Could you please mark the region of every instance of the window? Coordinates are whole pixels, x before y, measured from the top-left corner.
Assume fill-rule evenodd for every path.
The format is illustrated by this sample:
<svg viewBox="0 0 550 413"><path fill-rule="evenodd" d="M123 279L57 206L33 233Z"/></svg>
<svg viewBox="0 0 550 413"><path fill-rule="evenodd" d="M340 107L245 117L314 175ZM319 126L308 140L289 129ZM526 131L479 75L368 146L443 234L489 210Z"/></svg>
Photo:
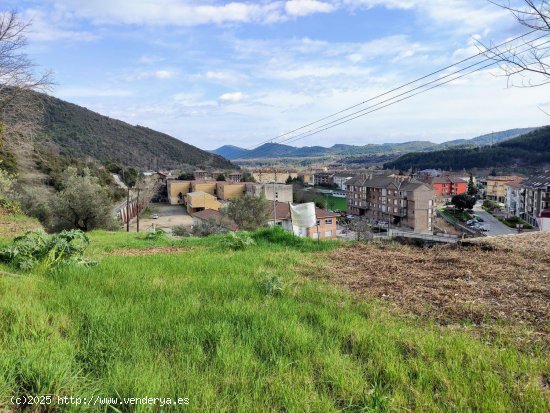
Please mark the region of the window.
<svg viewBox="0 0 550 413"><path fill-rule="evenodd" d="M319 238L319 234L318 232L314 232L313 234L312 232L312 238L316 239Z"/></svg>
<svg viewBox="0 0 550 413"><path fill-rule="evenodd" d="M280 222L276 222L276 225L281 226L282 226L282 222L278 221Z"/></svg>
<svg viewBox="0 0 550 413"><path fill-rule="evenodd" d="M333 220L331 219L325 219L325 224L331 225L333 222Z"/></svg>
<svg viewBox="0 0 550 413"><path fill-rule="evenodd" d="M320 225L320 220L316 220L316 224L317 226ZM358 203L355 204L358 205Z"/></svg>
<svg viewBox="0 0 550 413"><path fill-rule="evenodd" d="M331 238L332 236L332 232L330 229L329 231L325 231L324 236L328 238Z"/></svg>

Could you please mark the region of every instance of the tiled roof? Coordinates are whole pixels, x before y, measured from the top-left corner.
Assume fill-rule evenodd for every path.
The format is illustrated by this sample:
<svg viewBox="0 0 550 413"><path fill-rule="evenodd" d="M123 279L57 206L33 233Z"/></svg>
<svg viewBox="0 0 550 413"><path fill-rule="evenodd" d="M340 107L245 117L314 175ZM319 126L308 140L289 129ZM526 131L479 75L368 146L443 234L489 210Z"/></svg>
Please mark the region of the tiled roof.
<svg viewBox="0 0 550 413"><path fill-rule="evenodd" d="M376 176L371 179L361 178L353 178L347 182L346 180L346 185L357 186L364 186L372 188L388 188L391 186L397 189L407 191L414 190L422 186L424 186L431 189L431 187L425 183L415 180L406 181L402 182L390 177Z"/></svg>
<svg viewBox="0 0 550 413"><path fill-rule="evenodd" d="M546 173L535 175L530 177L522 182L522 186L525 187L532 189L545 188L549 186L550 186L550 172L546 172Z"/></svg>
<svg viewBox="0 0 550 413"><path fill-rule="evenodd" d="M442 176L434 178L431 182L432 184L449 183L467 183L466 181L461 178L448 176Z"/></svg>
<svg viewBox="0 0 550 413"><path fill-rule="evenodd" d="M225 217L218 211L210 209L204 209L206 210L199 211L192 214L193 217L204 221L213 221L222 226L232 231L237 231L239 228L237 224L229 218Z"/></svg>

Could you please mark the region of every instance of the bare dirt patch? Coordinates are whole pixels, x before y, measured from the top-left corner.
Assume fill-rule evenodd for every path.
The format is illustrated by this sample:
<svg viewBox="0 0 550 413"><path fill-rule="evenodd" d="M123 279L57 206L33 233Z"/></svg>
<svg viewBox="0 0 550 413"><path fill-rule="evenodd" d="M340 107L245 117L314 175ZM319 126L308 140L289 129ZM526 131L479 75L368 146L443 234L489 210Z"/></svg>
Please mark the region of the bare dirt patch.
<svg viewBox="0 0 550 413"><path fill-rule="evenodd" d="M146 256L160 254L174 254L178 253L187 252L192 249L188 247L174 247L156 247L143 249L137 248L132 248L118 249L114 250L107 255L126 256Z"/></svg>
<svg viewBox="0 0 550 413"><path fill-rule="evenodd" d="M410 246L365 244L353 244L331 252L324 271L334 283L345 287L363 296L380 298L402 310L435 320L444 325L471 323L476 325L499 324L506 326L522 326L531 332L520 340L541 343L550 349L550 255L542 251L532 251L528 254L513 253L496 247L486 248L482 246L418 248Z"/></svg>

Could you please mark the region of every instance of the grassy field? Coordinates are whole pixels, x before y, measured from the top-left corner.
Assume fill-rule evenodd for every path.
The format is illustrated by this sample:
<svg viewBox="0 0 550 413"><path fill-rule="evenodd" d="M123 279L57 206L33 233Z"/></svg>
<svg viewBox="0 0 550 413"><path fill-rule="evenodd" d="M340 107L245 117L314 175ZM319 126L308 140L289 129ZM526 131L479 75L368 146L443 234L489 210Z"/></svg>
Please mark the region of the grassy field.
<svg viewBox="0 0 550 413"><path fill-rule="evenodd" d="M0 411L12 408L10 396L50 394L56 396L118 398L109 405L65 406L59 411L158 411L153 406L117 404L123 397L152 397L189 398L189 406L163 407L159 411L236 412L373 412L410 411L547 412L550 407L548 388L550 363L544 354L522 352L509 343L486 343L464 332L446 329L419 318L397 316L375 300L363 300L319 279L322 265L339 244L310 242L266 233L256 236L257 244L242 251L229 250L220 245L220 238L148 241L135 234L94 232L89 257L100 262L93 268L66 268L56 273L21 277L0 276ZM269 294L271 278L278 277L282 285L281 294Z"/></svg>
<svg viewBox="0 0 550 413"><path fill-rule="evenodd" d="M347 211L347 207L346 198L335 197L333 196L328 196L327 199L328 205L328 209L333 210Z"/></svg>

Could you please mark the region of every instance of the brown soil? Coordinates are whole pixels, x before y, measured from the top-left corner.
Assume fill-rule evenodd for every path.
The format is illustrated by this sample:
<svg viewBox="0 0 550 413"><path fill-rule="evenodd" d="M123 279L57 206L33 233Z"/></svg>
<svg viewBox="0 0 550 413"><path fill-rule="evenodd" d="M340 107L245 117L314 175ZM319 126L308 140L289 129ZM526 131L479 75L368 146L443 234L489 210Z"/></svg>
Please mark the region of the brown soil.
<svg viewBox="0 0 550 413"><path fill-rule="evenodd" d="M399 309L435 320L442 324L455 324L472 323L476 325L499 324L506 326L525 326L530 332L527 337L520 338L529 342L539 342L550 348L550 255L542 250L520 253L492 246L448 247L437 247L426 249L398 245L352 244L330 253L330 260L325 265L331 281L363 296L380 298L387 301Z"/></svg>

